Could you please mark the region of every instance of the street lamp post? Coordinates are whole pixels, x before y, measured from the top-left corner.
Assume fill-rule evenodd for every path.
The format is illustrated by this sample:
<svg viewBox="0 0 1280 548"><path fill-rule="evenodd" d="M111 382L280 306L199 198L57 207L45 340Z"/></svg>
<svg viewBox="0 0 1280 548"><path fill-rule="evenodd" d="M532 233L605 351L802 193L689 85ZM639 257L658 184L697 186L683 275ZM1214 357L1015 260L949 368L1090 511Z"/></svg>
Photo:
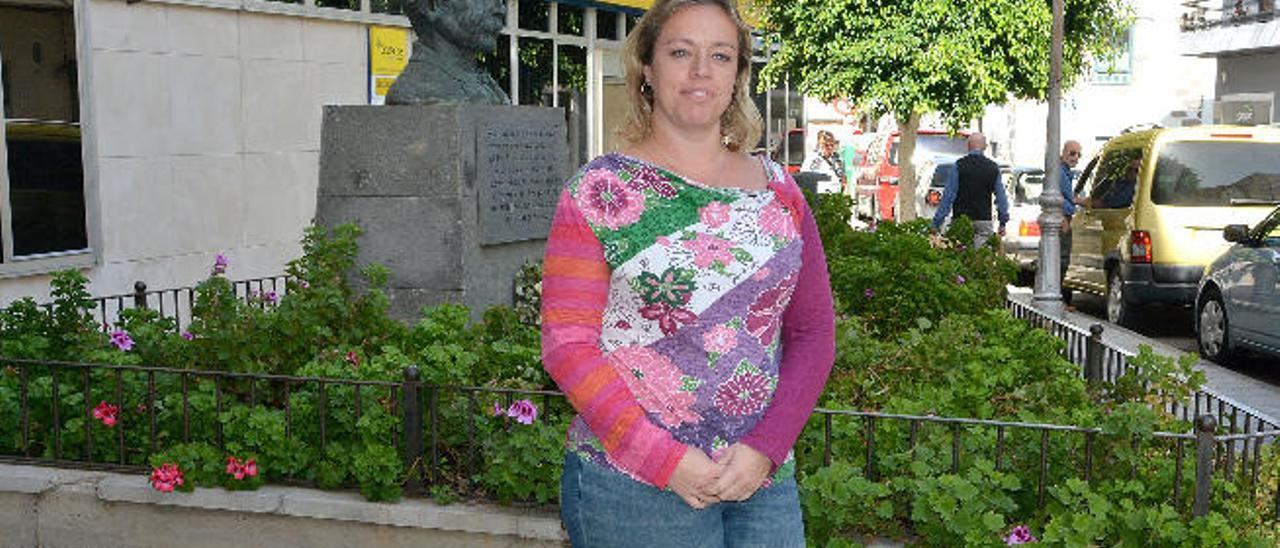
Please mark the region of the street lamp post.
<svg viewBox="0 0 1280 548"><path fill-rule="evenodd" d="M1041 228L1038 264L1033 299L1041 308L1058 312L1062 312L1060 264L1061 230L1064 221L1063 206L1064 198L1059 190L1061 183L1061 174L1059 154L1060 143L1064 9L1064 0L1052 0L1052 21L1050 59L1050 78L1048 90L1048 111L1045 159L1045 183L1039 199L1041 210L1038 220Z"/></svg>

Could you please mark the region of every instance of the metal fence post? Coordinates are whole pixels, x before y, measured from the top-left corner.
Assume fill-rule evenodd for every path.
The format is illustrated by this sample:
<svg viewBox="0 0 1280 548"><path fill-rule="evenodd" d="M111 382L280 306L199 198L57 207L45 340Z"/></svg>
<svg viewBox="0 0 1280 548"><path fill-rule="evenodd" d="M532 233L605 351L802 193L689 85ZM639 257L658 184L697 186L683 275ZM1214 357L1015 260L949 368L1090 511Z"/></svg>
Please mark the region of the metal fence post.
<svg viewBox="0 0 1280 548"><path fill-rule="evenodd" d="M421 386L419 370L416 365L410 365L404 371L404 382L402 386L404 454L406 469L405 491L412 496L422 493L425 470L423 462L424 455L423 440L423 414L419 390Z"/></svg>
<svg viewBox="0 0 1280 548"><path fill-rule="evenodd" d="M1103 365L1104 347L1102 343L1102 334L1105 328L1099 323L1094 323L1089 327L1090 335L1086 343L1085 377L1088 384L1098 384L1103 380L1102 376Z"/></svg>
<svg viewBox="0 0 1280 548"><path fill-rule="evenodd" d="M139 280L134 283L134 292L133 299L135 308L144 309L148 308L146 295L147 286L144 281Z"/></svg>
<svg viewBox="0 0 1280 548"><path fill-rule="evenodd" d="M1217 425L1217 420L1213 415L1205 414L1198 417L1195 424L1197 449L1196 460L1195 490L1193 510L1193 517L1205 516L1209 511L1212 494L1212 474L1214 453L1216 441L1215 436Z"/></svg>

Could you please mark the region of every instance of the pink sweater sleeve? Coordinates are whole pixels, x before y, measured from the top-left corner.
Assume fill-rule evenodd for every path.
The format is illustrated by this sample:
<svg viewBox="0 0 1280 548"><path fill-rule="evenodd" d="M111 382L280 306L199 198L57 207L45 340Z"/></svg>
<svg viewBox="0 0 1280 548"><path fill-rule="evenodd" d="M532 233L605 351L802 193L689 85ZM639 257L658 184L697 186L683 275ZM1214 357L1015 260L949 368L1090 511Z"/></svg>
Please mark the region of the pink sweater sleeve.
<svg viewBox="0 0 1280 548"><path fill-rule="evenodd" d="M599 346L604 311L608 300L610 271L603 255L603 247L585 220L570 194L566 191L561 195L546 244L542 289L542 355L544 367L601 442L613 463L639 480L661 488L665 486L687 448L668 432L650 421L625 382L607 361Z"/></svg>
<svg viewBox="0 0 1280 548"><path fill-rule="evenodd" d="M771 458L775 468L783 463L808 419L824 387L834 361L835 347L834 306L824 252L814 219L795 183L788 178L781 191L787 206L796 211L803 241L802 264L796 289L782 319L781 332L782 357L777 387L770 404L760 421L740 441Z"/></svg>

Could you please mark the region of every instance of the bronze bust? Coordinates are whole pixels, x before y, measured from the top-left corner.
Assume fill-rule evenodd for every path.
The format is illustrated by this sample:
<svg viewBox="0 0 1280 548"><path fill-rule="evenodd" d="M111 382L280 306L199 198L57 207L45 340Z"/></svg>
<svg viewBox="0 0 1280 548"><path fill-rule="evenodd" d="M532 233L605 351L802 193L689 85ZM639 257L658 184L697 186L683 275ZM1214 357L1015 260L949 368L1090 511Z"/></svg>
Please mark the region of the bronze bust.
<svg viewBox="0 0 1280 548"><path fill-rule="evenodd" d="M407 4L408 16L417 37L410 60L388 91L386 104L422 104L465 103L509 105L510 99L505 91L476 61L477 53L494 51L497 37L504 25L507 12L505 0L410 0Z"/></svg>

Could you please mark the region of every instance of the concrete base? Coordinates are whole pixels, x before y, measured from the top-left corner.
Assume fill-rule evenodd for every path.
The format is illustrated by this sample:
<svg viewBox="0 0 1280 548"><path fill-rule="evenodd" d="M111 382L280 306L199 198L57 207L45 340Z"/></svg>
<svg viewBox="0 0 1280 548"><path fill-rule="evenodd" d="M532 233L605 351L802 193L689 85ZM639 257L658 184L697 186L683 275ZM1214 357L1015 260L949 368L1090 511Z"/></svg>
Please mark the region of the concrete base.
<svg viewBox="0 0 1280 548"><path fill-rule="evenodd" d="M562 109L465 105L404 105L400 106L328 106L324 112L316 222L327 227L352 221L364 230L356 266L377 262L391 270L388 292L392 317L415 322L422 307L451 301L469 306L475 319L486 307L513 304L513 278L524 262L541 258L554 207L569 169Z"/></svg>
<svg viewBox="0 0 1280 548"><path fill-rule="evenodd" d="M157 547L210 548L231 546L384 547L562 547L568 544L557 517L551 512L466 504L439 506L428 501L413 499L391 504L365 502L358 494L271 486L256 491L232 492L221 489L199 489L192 493L162 493L152 490L144 476L0 464L0 548Z"/></svg>

